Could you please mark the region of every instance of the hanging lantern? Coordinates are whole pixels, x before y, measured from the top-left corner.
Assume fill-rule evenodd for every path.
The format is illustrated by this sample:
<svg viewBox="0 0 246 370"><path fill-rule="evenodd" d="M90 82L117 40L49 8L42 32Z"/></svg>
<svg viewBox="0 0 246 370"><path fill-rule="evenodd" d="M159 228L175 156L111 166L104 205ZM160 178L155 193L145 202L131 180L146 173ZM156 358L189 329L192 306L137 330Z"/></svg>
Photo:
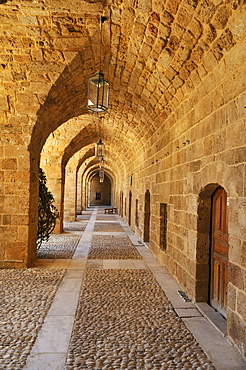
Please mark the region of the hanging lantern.
<svg viewBox="0 0 246 370"><path fill-rule="evenodd" d="M108 108L109 96L109 85L108 81L104 78L104 74L100 71L99 71L91 78L89 79L88 88L88 100L87 107L90 112L95 113L101 113L105 112Z"/></svg>
<svg viewBox="0 0 246 370"><path fill-rule="evenodd" d="M100 139L95 146L95 156L99 158L103 158L104 154L104 145L101 139Z"/></svg>
<svg viewBox="0 0 246 370"><path fill-rule="evenodd" d="M104 169L104 158L102 157L100 161L100 169Z"/></svg>
<svg viewBox="0 0 246 370"><path fill-rule="evenodd" d="M101 184L104 180L104 171L105 170L101 169L99 171L99 178Z"/></svg>

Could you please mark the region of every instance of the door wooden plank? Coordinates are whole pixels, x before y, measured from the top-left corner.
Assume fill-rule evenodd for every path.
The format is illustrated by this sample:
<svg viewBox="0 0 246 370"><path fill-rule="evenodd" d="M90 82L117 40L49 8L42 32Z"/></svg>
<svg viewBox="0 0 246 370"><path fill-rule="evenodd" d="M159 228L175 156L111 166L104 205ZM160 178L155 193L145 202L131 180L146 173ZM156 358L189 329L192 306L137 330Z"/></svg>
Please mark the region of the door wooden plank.
<svg viewBox="0 0 246 370"><path fill-rule="evenodd" d="M229 251L228 236L228 218L227 195L224 189L220 187L215 192L212 199L212 232L211 255L211 281L210 304L213 306L226 317L227 297L228 275L228 255Z"/></svg>

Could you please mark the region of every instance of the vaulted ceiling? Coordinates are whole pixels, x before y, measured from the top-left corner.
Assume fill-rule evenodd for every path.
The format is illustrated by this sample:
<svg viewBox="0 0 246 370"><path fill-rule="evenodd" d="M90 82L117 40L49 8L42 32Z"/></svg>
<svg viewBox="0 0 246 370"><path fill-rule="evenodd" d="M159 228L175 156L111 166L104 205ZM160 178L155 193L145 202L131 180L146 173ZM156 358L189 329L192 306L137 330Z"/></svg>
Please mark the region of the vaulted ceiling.
<svg viewBox="0 0 246 370"><path fill-rule="evenodd" d="M121 158L130 158L133 152L145 147L155 131L164 127L165 122L187 98L200 82L204 75L213 69L227 51L234 47L240 37L240 31L236 29L234 18L240 16L239 8L243 5L243 1L203 0L115 0L111 1L47 0L8 0L0 2L0 33L2 89L12 89L16 97L16 102L11 102L14 112L23 112L25 103L29 105L29 123L33 128L29 151L39 153L51 133L55 133L60 126L66 124L66 141L61 152L65 162L85 145L93 145L100 137L105 141L112 156L117 149ZM100 67L110 83L110 105L108 113L101 119L87 112L87 81ZM107 17L100 30L100 15Z"/></svg>

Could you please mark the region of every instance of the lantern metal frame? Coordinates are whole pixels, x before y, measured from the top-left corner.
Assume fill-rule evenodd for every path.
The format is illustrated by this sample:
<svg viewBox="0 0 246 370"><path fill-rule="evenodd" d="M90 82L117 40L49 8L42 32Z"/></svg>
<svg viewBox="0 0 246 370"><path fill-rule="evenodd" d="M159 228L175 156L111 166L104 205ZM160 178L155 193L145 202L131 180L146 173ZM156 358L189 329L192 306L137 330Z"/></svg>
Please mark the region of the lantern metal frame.
<svg viewBox="0 0 246 370"><path fill-rule="evenodd" d="M104 158L102 157L100 161L100 169L104 169Z"/></svg>
<svg viewBox="0 0 246 370"><path fill-rule="evenodd" d="M110 86L108 80L104 76L103 72L101 70L101 65L102 43L102 25L108 17L100 16L100 52L99 67L99 71L95 73L95 75L89 79L88 84L87 107L89 112L99 114L104 113L107 111L109 103L109 94Z"/></svg>
<svg viewBox="0 0 246 370"><path fill-rule="evenodd" d="M99 171L99 180L101 184L104 180L104 171L105 170L101 169Z"/></svg>
<svg viewBox="0 0 246 370"><path fill-rule="evenodd" d="M98 158L103 158L104 156L104 144L101 139L95 144L95 156Z"/></svg>
<svg viewBox="0 0 246 370"><path fill-rule="evenodd" d="M88 94L87 107L90 112L98 114L99 113L103 113L107 111L109 102L109 83L102 72L101 71L97 72L96 72L94 76L89 79L88 86Z"/></svg>

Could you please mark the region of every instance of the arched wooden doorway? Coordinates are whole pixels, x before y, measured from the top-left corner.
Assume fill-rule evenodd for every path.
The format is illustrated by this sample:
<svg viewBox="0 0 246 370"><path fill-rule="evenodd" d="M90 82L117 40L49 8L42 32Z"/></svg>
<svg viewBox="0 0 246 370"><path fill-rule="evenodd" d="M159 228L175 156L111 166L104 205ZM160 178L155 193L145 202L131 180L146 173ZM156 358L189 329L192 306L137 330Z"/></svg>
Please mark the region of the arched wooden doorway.
<svg viewBox="0 0 246 370"><path fill-rule="evenodd" d="M228 236L228 219L227 192L221 187L217 188L212 197L212 217L211 228L212 226L211 235L211 247L210 266L211 270L210 279L210 304L226 318L227 297L228 275L228 255L229 251Z"/></svg>
<svg viewBox="0 0 246 370"><path fill-rule="evenodd" d="M150 193L148 189L145 194L145 201L144 218L144 242L149 242L150 238Z"/></svg>

